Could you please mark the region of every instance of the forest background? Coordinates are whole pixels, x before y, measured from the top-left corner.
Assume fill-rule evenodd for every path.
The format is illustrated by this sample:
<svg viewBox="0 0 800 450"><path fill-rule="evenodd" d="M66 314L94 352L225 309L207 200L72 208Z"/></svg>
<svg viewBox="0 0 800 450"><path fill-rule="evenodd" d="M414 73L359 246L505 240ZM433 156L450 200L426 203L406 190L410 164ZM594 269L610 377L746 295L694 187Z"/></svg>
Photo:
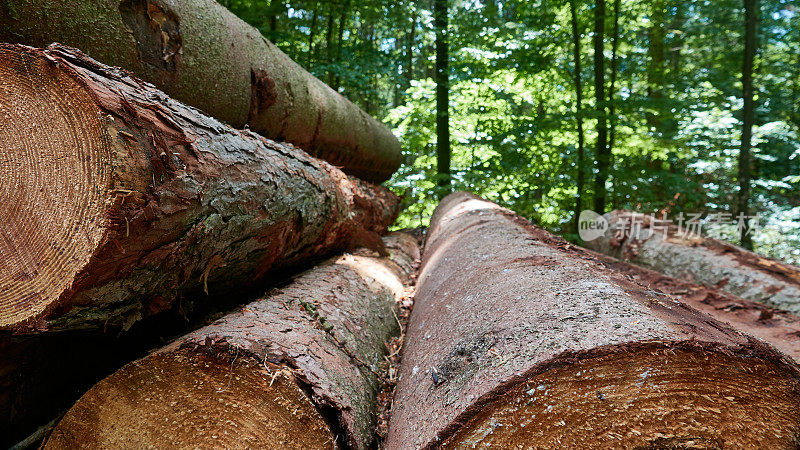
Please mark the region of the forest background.
<svg viewBox="0 0 800 450"><path fill-rule="evenodd" d="M222 4L256 28L305 68L392 128L404 147L404 165L387 184L405 199L398 227L426 225L439 197L451 190L469 190L510 208L546 228L578 243L576 214L585 209L603 212L622 207L666 216L673 221L698 217L704 232L794 264L800 263L800 12L791 0L596 0L592 1L516 0L369 0L221 0ZM740 217L756 217L751 232L743 236L736 220Z"/></svg>

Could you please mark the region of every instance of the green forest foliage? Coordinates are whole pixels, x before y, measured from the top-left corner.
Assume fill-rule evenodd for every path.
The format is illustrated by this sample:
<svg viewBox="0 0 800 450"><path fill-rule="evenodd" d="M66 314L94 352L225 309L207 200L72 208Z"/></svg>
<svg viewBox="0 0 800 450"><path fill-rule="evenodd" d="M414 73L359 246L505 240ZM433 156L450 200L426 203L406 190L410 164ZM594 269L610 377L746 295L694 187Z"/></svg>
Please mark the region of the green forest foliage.
<svg viewBox="0 0 800 450"><path fill-rule="evenodd" d="M616 87L609 94L615 113L607 116L614 138L606 209L627 208L647 212L736 214L737 163L742 125L742 76L744 16L742 0L609 0L606 4L605 28L606 90L613 72ZM571 227L576 195L577 154L576 107L570 2L549 0L449 0L450 100L453 188L473 191L512 209L552 231L577 241ZM397 227L425 225L437 201L435 98L432 1L376 0L357 2L350 0L222 0L225 6L254 26L304 67L393 128L404 148L405 164L388 184L404 198L405 208ZM751 209L761 215L760 228L753 237L756 251L796 263L800 262L800 10L792 0L761 0L754 76L756 111L755 115ZM576 5L581 51L587 177L583 206L592 205L595 131L592 36L595 2L577 0ZM714 229L719 236L737 242L735 225ZM619 10L615 35L615 5Z"/></svg>

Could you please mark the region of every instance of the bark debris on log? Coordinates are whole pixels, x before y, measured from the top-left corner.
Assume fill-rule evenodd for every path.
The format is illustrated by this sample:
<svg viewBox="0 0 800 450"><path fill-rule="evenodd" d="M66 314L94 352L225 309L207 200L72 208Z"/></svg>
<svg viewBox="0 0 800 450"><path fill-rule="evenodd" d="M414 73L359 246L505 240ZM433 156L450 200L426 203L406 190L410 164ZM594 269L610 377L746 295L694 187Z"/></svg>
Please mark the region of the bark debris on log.
<svg viewBox="0 0 800 450"><path fill-rule="evenodd" d="M774 349L668 297L632 282L628 277L608 269L592 255L528 223L507 210L469 194L456 193L442 201L433 216L426 243L386 443L387 449L495 447L622 448L671 448L684 445L739 448L795 448L800 442L800 367Z"/></svg>
<svg viewBox="0 0 800 450"><path fill-rule="evenodd" d="M213 0L99 0L68 2L60 0L0 0L0 41L44 47L54 42L76 47L103 63L124 68L158 87L171 96L237 128L249 125L250 129L274 140L289 142L344 169L346 173L374 182L385 181L399 167L401 159L399 142L389 129L299 66L253 28Z"/></svg>
<svg viewBox="0 0 800 450"><path fill-rule="evenodd" d="M597 239L584 243L588 248L656 271L675 278L726 292L750 300L762 303L800 315L800 268L767 258L722 241L693 233L675 226L662 224L648 215L628 211L616 210L604 215L608 225L605 234Z"/></svg>
<svg viewBox="0 0 800 450"><path fill-rule="evenodd" d="M741 298L723 291L709 288L673 278L651 270L631 264L603 254L595 254L605 266L631 277L634 281L645 286L662 292L729 325L738 330L767 342L778 350L800 362L800 318L790 313L766 305Z"/></svg>
<svg viewBox="0 0 800 450"><path fill-rule="evenodd" d="M399 200L386 189L349 178L336 168L289 145L275 143L252 133L237 131L174 100L123 71L105 66L72 49L55 45L45 50L16 45L0 46L0 143L0 255L0 327L22 332L79 328L127 327L139 319L173 307L183 295L200 292L223 293L226 289L259 282L270 269L306 261L351 243L380 245L379 235L396 217Z"/></svg>
<svg viewBox="0 0 800 450"><path fill-rule="evenodd" d="M355 449L369 448L373 441L379 392L388 340L400 333L395 311L418 261L419 251L417 239L405 233L393 233L385 238L391 257L384 258L352 253L333 259L297 277L292 283L250 304L144 358L127 365L92 388L72 408L54 430L45 448L303 448L338 448L344 443Z"/></svg>

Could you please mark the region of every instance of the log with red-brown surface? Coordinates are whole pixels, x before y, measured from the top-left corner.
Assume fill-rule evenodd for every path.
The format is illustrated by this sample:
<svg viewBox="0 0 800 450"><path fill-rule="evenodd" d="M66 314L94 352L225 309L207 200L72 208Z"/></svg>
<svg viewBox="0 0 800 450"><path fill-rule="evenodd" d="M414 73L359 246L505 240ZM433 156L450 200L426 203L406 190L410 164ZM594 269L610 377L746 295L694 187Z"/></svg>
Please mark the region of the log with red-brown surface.
<svg viewBox="0 0 800 450"><path fill-rule="evenodd" d="M382 380L388 341L400 332L395 310L419 261L418 239L405 233L393 233L384 238L392 257L385 258L356 253L334 258L294 279L291 283L140 360L130 363L89 390L67 413L53 431L45 448L266 448L329 449L347 447L357 449L369 448L374 441L378 394Z"/></svg>
<svg viewBox="0 0 800 450"><path fill-rule="evenodd" d="M290 142L317 156L343 168L344 172L372 182L385 181L399 167L401 160L400 143L388 128L306 71L250 26L214 0L89 0L72 2L60 0L2 0L0 4L0 41L43 47L55 42L78 48L102 63L125 68L175 98L237 128L246 127L271 139Z"/></svg>
<svg viewBox="0 0 800 450"><path fill-rule="evenodd" d="M308 260L355 242L379 244L378 232L383 232L397 215L398 199L386 189L346 177L340 170L290 145L275 143L252 133L237 131L174 100L123 71L105 66L70 48L55 45L46 50L16 45L0 46L0 276L0 327L23 331L128 326L137 320L174 306L181 299L205 292L214 295L260 282L271 269Z"/></svg>
<svg viewBox="0 0 800 450"><path fill-rule="evenodd" d="M605 215L608 225L605 235L585 243L588 248L651 269L669 276L733 294L746 299L766 304L796 314L800 314L800 268L771 259L719 240L693 233L673 225L666 227L648 215L622 210L615 210Z"/></svg>
<svg viewBox="0 0 800 450"><path fill-rule="evenodd" d="M732 326L738 330L763 340L800 363L800 318L790 313L759 303L744 299L723 291L706 287L667 276L655 271L631 264L603 254L596 255L608 267L629 276L638 283L665 293L688 305Z"/></svg>
<svg viewBox="0 0 800 450"><path fill-rule="evenodd" d="M609 269L589 253L536 227L503 208L469 194L457 193L445 198L434 212L427 238L395 394L386 449L433 448L675 448L683 446L710 448L796 448L800 441L800 367L769 346L675 300L631 281L627 276Z"/></svg>

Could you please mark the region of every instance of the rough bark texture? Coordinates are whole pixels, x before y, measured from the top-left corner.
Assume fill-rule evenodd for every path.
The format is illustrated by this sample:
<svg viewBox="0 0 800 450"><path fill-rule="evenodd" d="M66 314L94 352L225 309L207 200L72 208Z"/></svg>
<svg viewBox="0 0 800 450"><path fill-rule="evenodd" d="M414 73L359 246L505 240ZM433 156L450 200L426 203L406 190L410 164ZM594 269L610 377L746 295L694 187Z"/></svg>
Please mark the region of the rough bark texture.
<svg viewBox="0 0 800 450"><path fill-rule="evenodd" d="M695 283L732 294L746 299L762 303L800 315L800 269L756 254L730 244L711 238L690 233L675 226L664 227L658 222L652 223L651 216L617 210L604 215L609 225L604 236L585 243L588 248L631 262L681 280Z"/></svg>
<svg viewBox="0 0 800 450"><path fill-rule="evenodd" d="M468 194L456 193L442 201L431 220L392 412L387 449L472 447L523 448L671 448L680 446L792 448L800 442L798 366L770 347L664 295L632 282L628 277L608 269L591 254L529 224L507 210Z"/></svg>
<svg viewBox="0 0 800 450"><path fill-rule="evenodd" d="M373 442L380 385L388 341L400 332L394 311L419 258L417 239L405 233L394 233L384 238L392 256L385 258L352 253L331 260L299 276L292 283L126 367L96 385L77 402L52 433L46 448L333 448L345 443L352 448L368 448Z"/></svg>
<svg viewBox="0 0 800 450"><path fill-rule="evenodd" d="M217 294L261 281L270 269L308 260L350 244L381 244L378 235L396 218L398 199L387 190L346 177L341 171L291 146L276 143L249 132L239 132L169 98L161 92L122 71L99 64L74 49L52 45L48 50L12 45L0 46L0 110L9 121L2 128L4 146L0 147L0 175L3 203L0 208L0 248L5 264L0 267L0 327L26 331L95 327L128 326L140 318L173 307L182 296Z"/></svg>
<svg viewBox="0 0 800 450"><path fill-rule="evenodd" d="M44 47L54 42L77 47L99 61L133 71L137 76L157 86L171 96L237 128L249 125L250 129L277 141L287 141L344 169L346 173L374 182L385 181L399 167L401 156L399 142L386 127L303 69L251 27L213 0L95 0L72 2L57 0L0 0L0 41Z"/></svg>
<svg viewBox="0 0 800 450"><path fill-rule="evenodd" d="M597 254L598 258L608 267L629 276L638 283L671 296L686 304L730 325L736 329L765 341L787 355L800 362L800 318L790 313L739 297L719 290L706 287L667 276L655 271L624 262L606 255Z"/></svg>

